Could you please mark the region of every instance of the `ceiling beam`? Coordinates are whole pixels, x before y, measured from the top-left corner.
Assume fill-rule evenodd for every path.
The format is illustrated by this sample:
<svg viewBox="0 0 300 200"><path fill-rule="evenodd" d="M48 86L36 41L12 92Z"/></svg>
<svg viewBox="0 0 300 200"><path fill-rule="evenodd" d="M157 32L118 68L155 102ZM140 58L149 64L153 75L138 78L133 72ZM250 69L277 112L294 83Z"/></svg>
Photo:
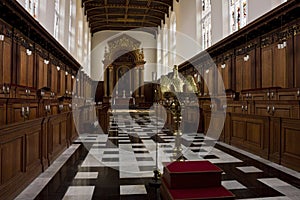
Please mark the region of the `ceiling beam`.
<svg viewBox="0 0 300 200"><path fill-rule="evenodd" d="M151 25L155 27L161 25L158 23L149 21L137 20L129 20L125 21L123 18L122 20L116 19L109 19L108 21L110 26L111 23L109 22L116 23L124 23L124 25L130 25L132 23L140 23L142 24L143 22L148 25ZM90 23L90 27L98 26L96 25L99 24L103 25L103 22L106 22L106 20L101 20L103 21L95 21ZM128 23L125 23L126 22Z"/></svg>
<svg viewBox="0 0 300 200"><path fill-rule="evenodd" d="M92 20L103 19L104 16L105 18L106 14L107 13L103 13L99 14L95 14L88 17L88 20ZM148 15L145 17L150 18L152 18L158 20L163 20L160 17L152 15ZM135 17L142 17L145 15L143 14L131 14L128 16ZM119 16L122 14L114 13L109 13L108 15L109 17L114 16Z"/></svg>

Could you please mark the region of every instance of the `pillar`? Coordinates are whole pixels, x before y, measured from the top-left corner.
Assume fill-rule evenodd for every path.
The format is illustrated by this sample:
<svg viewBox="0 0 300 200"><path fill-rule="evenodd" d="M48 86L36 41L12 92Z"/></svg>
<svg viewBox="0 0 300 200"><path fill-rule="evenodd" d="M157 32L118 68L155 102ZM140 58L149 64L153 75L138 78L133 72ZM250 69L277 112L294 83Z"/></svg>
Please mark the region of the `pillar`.
<svg viewBox="0 0 300 200"><path fill-rule="evenodd" d="M107 70L105 70L104 75L104 97L107 97L108 81L107 78Z"/></svg>
<svg viewBox="0 0 300 200"><path fill-rule="evenodd" d="M140 80L141 91L140 96L143 97L144 97L144 67L142 66L139 67L140 71L139 69L140 73L140 78L139 76Z"/></svg>
<svg viewBox="0 0 300 200"><path fill-rule="evenodd" d="M109 97L113 96L112 95L113 89L114 80L113 82L113 67L111 66L109 66L109 83L108 81L109 87Z"/></svg>
<svg viewBox="0 0 300 200"><path fill-rule="evenodd" d="M139 79L140 81L139 74L139 67L135 67L135 74L134 78L135 76L134 88L138 89L139 87ZM139 91L136 91L135 93L135 97L139 97Z"/></svg>

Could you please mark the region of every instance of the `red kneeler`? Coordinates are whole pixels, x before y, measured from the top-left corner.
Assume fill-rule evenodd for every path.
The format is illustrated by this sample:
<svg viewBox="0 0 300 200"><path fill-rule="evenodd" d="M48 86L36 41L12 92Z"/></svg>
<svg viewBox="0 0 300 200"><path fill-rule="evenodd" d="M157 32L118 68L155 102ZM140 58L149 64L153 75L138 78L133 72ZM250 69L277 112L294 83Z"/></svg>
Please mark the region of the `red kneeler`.
<svg viewBox="0 0 300 200"><path fill-rule="evenodd" d="M162 198L165 200L202 199L234 199L235 196L221 185L221 175L223 171L219 168L208 161L187 161L183 162L175 162L165 165L162 178L162 184L160 188Z"/></svg>

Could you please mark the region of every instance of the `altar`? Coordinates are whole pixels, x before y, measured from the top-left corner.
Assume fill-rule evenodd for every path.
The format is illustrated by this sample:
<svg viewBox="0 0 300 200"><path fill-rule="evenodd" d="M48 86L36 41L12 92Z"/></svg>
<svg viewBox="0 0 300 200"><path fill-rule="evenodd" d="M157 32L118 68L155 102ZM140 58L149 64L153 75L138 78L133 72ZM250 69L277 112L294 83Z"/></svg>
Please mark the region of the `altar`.
<svg viewBox="0 0 300 200"><path fill-rule="evenodd" d="M124 34L109 41L108 42L108 46L105 50L104 60L103 61L105 69L104 76L104 95L103 102L107 103L111 102L112 105L126 106L127 105L135 105L144 102L144 63L145 65L144 57L144 53L142 48L140 48L141 42L125 34Z"/></svg>

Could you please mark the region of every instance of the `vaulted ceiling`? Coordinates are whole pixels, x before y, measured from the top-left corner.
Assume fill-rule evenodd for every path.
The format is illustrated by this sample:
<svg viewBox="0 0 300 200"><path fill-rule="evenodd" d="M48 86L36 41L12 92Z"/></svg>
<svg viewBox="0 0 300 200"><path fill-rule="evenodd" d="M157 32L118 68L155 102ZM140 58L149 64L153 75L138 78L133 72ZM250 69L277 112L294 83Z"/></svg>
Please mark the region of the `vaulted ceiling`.
<svg viewBox="0 0 300 200"><path fill-rule="evenodd" d="M99 31L108 30L117 30L121 31L142 28L141 30L154 34L156 33L156 28L161 25L161 20L165 21L165 15L169 15L169 9L173 7L173 0L82 0L82 5L87 16L90 26L92 34Z"/></svg>

